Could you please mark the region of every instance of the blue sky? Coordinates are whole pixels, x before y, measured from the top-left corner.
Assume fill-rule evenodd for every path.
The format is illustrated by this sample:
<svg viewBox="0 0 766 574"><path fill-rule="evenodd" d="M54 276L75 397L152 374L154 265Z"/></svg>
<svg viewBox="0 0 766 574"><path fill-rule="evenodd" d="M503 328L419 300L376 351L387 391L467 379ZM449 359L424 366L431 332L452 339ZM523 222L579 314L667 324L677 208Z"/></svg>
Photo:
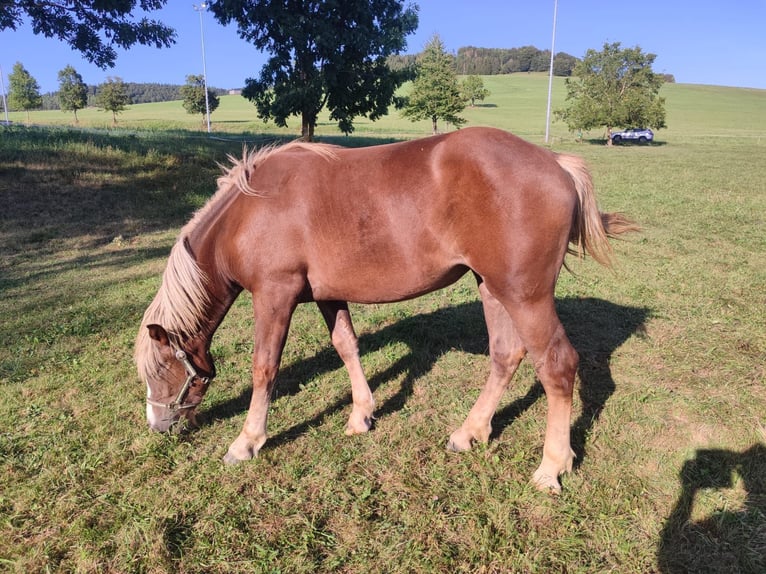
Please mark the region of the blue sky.
<svg viewBox="0 0 766 574"><path fill-rule="evenodd" d="M708 84L766 89L766 0L734 0L727 2L676 0L644 0L640 3L615 0L559 0L555 49L581 58L589 48L600 50L605 42L619 42L625 47L641 46L642 51L658 55L653 68L656 72L673 74L679 83ZM109 76L120 76L124 81L184 84L186 75L203 73L199 14L194 10L192 1L170 0L165 8L153 15L177 30L177 43L170 49L138 47L119 53L115 68L104 71L90 64L64 43L33 34L28 24L15 31L0 31L0 62L6 82L15 62L20 61L38 82L42 92L58 90L57 72L71 63L88 84L100 84ZM549 50L551 44L554 0L418 0L420 23L417 32L408 39L408 53L418 53L434 34L439 34L448 50L454 51L463 46L508 48L530 45ZM245 78L256 76L267 57L240 39L234 26L221 27L209 12L203 15L208 85L224 88L242 87Z"/></svg>

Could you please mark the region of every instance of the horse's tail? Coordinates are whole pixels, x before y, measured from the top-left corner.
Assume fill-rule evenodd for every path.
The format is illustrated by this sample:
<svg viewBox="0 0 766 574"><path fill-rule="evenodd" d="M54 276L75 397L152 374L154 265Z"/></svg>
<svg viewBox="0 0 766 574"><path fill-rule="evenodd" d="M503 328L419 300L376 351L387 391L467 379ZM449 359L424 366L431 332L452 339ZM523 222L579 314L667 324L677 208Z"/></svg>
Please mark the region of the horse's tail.
<svg viewBox="0 0 766 574"><path fill-rule="evenodd" d="M625 233L640 230L639 226L621 213L603 213L599 211L593 190L592 178L582 158L573 155L557 154L557 162L571 177L576 188L578 200L573 219L573 224L570 236L570 242L575 245L569 252L581 256L585 251L600 263L607 266L611 265L611 259L612 249L608 241L609 237L616 237Z"/></svg>

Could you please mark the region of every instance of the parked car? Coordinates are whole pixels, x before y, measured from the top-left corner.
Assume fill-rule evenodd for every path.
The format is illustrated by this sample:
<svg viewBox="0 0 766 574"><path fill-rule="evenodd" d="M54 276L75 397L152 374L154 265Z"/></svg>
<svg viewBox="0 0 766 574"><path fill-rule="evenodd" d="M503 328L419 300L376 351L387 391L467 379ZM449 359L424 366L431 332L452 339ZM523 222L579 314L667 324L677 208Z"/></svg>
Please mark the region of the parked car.
<svg viewBox="0 0 766 574"><path fill-rule="evenodd" d="M631 128L626 130L612 133L611 138L613 143L617 144L623 141L636 141L643 144L644 143L653 141L653 133L651 129L645 128Z"/></svg>

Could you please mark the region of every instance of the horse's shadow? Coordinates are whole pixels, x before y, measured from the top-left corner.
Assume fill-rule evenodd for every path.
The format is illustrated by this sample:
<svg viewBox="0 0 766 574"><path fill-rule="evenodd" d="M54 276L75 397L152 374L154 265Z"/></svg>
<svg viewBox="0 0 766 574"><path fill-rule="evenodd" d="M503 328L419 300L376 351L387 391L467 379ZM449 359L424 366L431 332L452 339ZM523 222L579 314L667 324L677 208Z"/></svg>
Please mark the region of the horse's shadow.
<svg viewBox="0 0 766 574"><path fill-rule="evenodd" d="M359 340L361 355L372 353L396 342L405 344L411 351L368 380L372 390L391 380L404 375L398 391L375 409L375 416L381 418L398 411L404 407L418 379L427 374L442 355L454 349L469 353L488 355L488 339L481 304L476 301L406 318L372 333L362 335ZM643 332L648 309L622 306L595 298L565 298L557 300L557 310L570 340L580 355L579 377L582 413L572 426L572 445L581 463L586 454L586 437L616 387L609 366L612 353L633 334ZM332 371L343 366L329 342L327 348L310 358L289 365L280 371L275 398L299 393L304 382L320 373ZM493 419L493 438L497 437L544 394L541 384L535 381L524 396L498 410ZM317 415L269 438L267 449L293 440L321 422L325 417L347 406L351 400L349 391ZM251 393L247 390L237 397L214 406L202 415L208 420L218 420L238 415L248 408ZM482 378L488 374L488 366Z"/></svg>
<svg viewBox="0 0 766 574"><path fill-rule="evenodd" d="M766 571L766 464L766 445L757 444L742 452L720 449L702 449L697 451L695 458L684 463L680 473L682 491L662 530L658 550L658 563L662 574L737 572L758 574ZM700 520L692 520L693 508L698 497L702 492L733 487L736 481L735 475L739 477L746 494L742 508L736 509L725 507Z"/></svg>

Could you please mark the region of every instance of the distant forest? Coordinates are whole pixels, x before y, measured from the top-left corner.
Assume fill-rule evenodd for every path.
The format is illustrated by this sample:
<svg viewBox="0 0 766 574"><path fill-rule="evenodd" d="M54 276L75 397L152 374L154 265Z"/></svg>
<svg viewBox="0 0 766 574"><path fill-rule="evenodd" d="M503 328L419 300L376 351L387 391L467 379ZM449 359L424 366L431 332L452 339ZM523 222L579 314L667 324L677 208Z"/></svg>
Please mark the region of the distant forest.
<svg viewBox="0 0 766 574"><path fill-rule="evenodd" d="M459 75L493 75L523 72L548 72L550 67L550 50L540 50L532 46L507 49L468 47L459 48L456 57L456 70ZM554 56L553 71L556 76L570 77L578 59L563 52L559 52ZM394 56L389 59L390 66L395 69L399 69L413 65L417 59L418 55L406 55L404 56Z"/></svg>
<svg viewBox="0 0 766 574"><path fill-rule="evenodd" d="M151 83L140 83L124 82L125 90L129 97L131 104L136 104L169 101L179 100L183 99L180 92L182 86L178 85ZM59 109L58 92L51 92L43 95L43 109ZM87 85L88 106L96 106L95 99L98 93L100 85ZM220 88L208 87L218 95L228 94L228 91Z"/></svg>

